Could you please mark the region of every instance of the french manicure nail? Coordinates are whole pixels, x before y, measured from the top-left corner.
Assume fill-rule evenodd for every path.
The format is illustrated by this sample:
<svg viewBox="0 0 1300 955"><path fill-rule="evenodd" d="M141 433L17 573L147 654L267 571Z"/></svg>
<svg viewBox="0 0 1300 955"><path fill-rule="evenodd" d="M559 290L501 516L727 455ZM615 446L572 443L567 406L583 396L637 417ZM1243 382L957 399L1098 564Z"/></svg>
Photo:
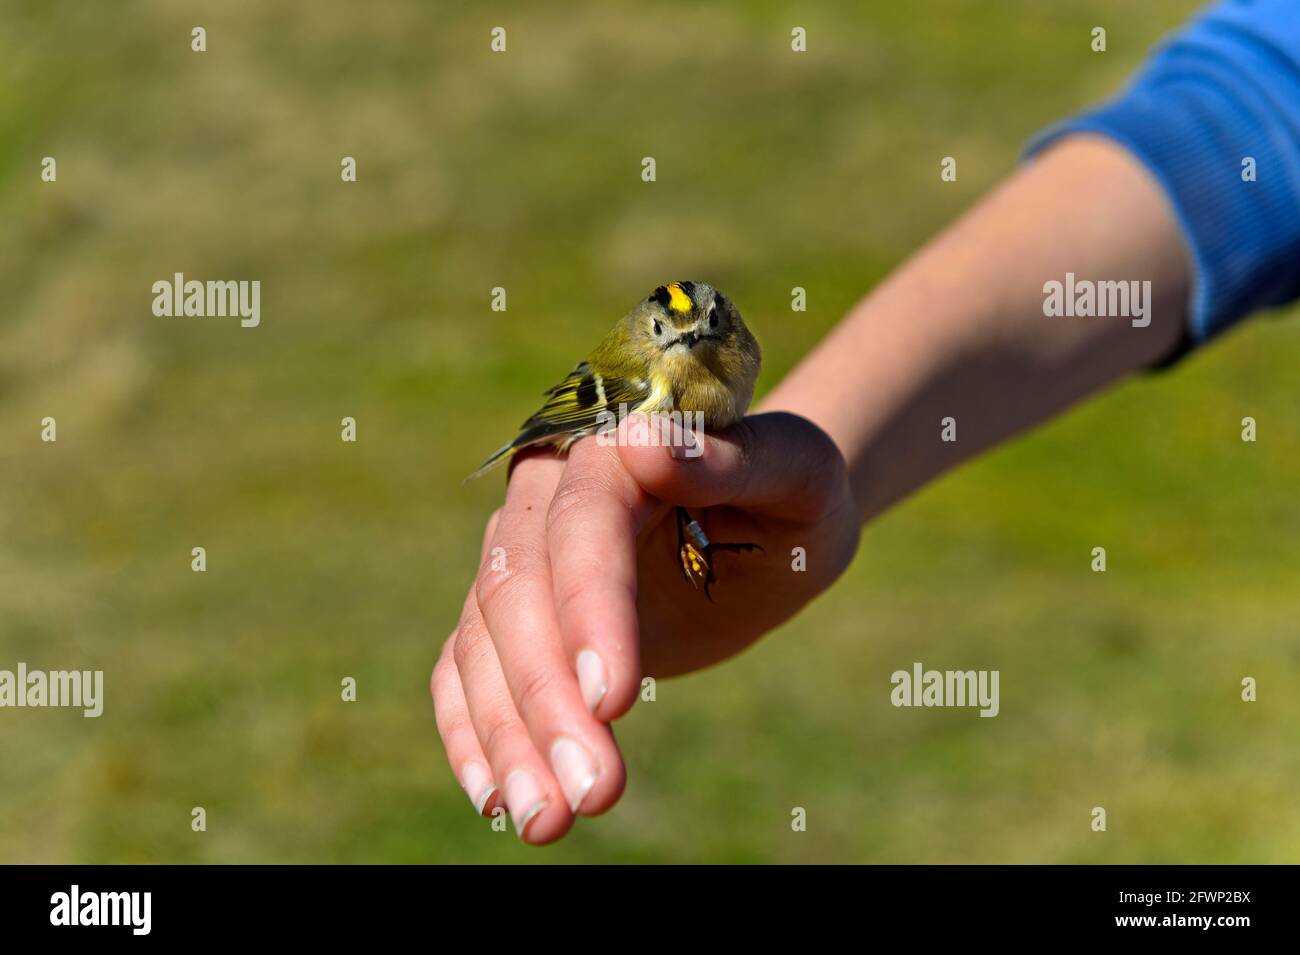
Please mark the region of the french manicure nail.
<svg viewBox="0 0 1300 955"><path fill-rule="evenodd" d="M518 834L521 839L525 836L528 825L547 805L545 793L531 773L524 770L515 770L507 776L504 787L505 799Z"/></svg>
<svg viewBox="0 0 1300 955"><path fill-rule="evenodd" d="M552 746L550 755L552 768L559 782L571 810L576 814L583 801L594 786L597 778L597 767L594 759L584 746L569 738L561 737Z"/></svg>
<svg viewBox="0 0 1300 955"><path fill-rule="evenodd" d="M461 776L461 783L476 811L481 815L486 804L496 790L489 772L480 762L468 762L462 767Z"/></svg>
<svg viewBox="0 0 1300 955"><path fill-rule="evenodd" d="M577 654L576 662L577 674L581 692L589 711L594 713L608 691L608 680L606 670L602 660L596 652L590 649L584 649Z"/></svg>

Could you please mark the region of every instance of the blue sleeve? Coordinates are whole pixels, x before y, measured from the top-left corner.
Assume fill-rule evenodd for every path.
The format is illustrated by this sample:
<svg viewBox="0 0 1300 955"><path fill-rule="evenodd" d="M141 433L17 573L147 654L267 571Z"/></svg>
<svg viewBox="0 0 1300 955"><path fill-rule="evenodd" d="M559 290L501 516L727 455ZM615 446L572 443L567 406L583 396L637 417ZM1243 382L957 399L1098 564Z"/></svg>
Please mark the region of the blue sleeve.
<svg viewBox="0 0 1300 955"><path fill-rule="evenodd" d="M1300 296L1300 0L1222 0L1157 49L1120 97L1049 129L1030 142L1029 156L1065 135L1083 131L1107 136L1132 152L1161 183L1175 209L1193 257L1194 277L1187 328L1189 345L1201 344L1257 309L1282 304ZM1248 158L1254 160L1254 182L1250 178Z"/></svg>

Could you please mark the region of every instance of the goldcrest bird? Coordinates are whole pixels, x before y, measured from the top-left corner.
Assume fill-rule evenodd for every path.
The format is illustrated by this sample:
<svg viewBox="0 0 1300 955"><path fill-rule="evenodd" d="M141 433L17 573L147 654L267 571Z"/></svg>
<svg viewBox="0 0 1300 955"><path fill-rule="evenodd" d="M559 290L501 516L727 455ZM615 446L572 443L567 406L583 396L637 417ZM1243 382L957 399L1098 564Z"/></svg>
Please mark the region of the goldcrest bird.
<svg viewBox="0 0 1300 955"><path fill-rule="evenodd" d="M469 478L475 478L510 459L519 449L550 444L563 453L576 439L614 426L627 414L693 413L707 431L726 428L742 418L750 405L761 362L761 350L735 305L707 283L680 281L661 286L630 310L610 331L590 356L547 392L544 406L523 423L517 436L486 460ZM714 579L713 552L759 549L758 545L711 543L698 524L683 508L676 509L680 559L685 578L708 595Z"/></svg>

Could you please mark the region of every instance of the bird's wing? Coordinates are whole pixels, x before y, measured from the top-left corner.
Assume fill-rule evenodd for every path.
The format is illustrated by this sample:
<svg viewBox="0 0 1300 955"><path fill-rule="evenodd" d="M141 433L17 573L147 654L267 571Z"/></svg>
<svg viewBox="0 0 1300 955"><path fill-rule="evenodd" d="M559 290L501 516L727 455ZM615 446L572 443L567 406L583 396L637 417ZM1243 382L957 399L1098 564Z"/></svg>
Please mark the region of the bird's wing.
<svg viewBox="0 0 1300 955"><path fill-rule="evenodd" d="M642 379L601 375L593 370L589 362L585 361L578 365L560 382L545 393L547 399L541 408L522 424L517 446L559 434L578 433L594 429L611 415L619 420L625 411L633 409L649 395L649 382Z"/></svg>
<svg viewBox="0 0 1300 955"><path fill-rule="evenodd" d="M518 436L491 456L470 478L479 476L505 460L516 450L565 436L576 436L593 432L603 424L619 420L648 397L651 391L649 382L641 378L605 376L593 371L589 362L585 361L575 367L562 381L545 392L546 400L542 407L522 424Z"/></svg>

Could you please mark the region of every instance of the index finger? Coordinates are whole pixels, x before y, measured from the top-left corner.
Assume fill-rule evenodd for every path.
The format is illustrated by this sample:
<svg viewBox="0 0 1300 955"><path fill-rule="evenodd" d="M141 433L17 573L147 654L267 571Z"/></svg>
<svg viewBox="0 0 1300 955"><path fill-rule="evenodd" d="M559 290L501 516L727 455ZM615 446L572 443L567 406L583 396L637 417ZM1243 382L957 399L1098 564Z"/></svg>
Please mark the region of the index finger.
<svg viewBox="0 0 1300 955"><path fill-rule="evenodd" d="M600 720L609 721L624 713L634 703L641 680L636 598L637 590L636 536L659 506L622 467L617 450L588 438L574 444L551 504L547 521L548 550L552 571L557 619L568 657L575 669L585 704Z"/></svg>

